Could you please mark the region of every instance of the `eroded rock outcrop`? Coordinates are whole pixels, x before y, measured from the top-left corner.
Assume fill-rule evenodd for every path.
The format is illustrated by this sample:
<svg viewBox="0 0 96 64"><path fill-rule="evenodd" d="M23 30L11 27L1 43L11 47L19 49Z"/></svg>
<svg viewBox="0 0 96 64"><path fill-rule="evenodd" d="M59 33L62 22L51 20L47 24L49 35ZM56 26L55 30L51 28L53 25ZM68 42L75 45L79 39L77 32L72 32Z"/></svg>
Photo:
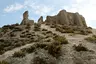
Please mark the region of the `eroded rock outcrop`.
<svg viewBox="0 0 96 64"><path fill-rule="evenodd" d="M28 16L28 11L25 11L23 14L23 19L21 23L21 25L25 25L28 24L33 25L34 24L34 20L29 20L28 18L29 14Z"/></svg>
<svg viewBox="0 0 96 64"><path fill-rule="evenodd" d="M85 20L85 18L81 15L78 13L74 13L68 12L65 10L61 10L57 15L53 16L47 16L46 21L45 19L45 23L50 24L56 24L67 25L70 26L68 25L72 26L76 26L87 27Z"/></svg>
<svg viewBox="0 0 96 64"><path fill-rule="evenodd" d="M43 16L42 16L38 19L38 23L41 24L43 23Z"/></svg>

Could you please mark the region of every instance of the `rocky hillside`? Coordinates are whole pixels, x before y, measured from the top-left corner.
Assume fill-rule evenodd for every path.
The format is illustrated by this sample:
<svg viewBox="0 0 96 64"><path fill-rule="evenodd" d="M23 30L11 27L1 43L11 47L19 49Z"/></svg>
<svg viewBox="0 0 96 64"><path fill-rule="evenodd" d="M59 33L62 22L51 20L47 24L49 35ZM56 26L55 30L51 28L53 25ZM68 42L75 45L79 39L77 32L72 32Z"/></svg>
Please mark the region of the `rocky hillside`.
<svg viewBox="0 0 96 64"><path fill-rule="evenodd" d="M83 16L78 13L76 13L66 12L65 10L61 10L56 16L47 16L45 21L43 21L43 16L42 16L38 19L38 23L34 23L34 20L32 20L28 19L28 11L25 11L23 15L23 19L21 23L22 24L18 24L6 25L1 28L0 29L0 64L96 64L96 30L91 28L92 27L87 27L86 22Z"/></svg>

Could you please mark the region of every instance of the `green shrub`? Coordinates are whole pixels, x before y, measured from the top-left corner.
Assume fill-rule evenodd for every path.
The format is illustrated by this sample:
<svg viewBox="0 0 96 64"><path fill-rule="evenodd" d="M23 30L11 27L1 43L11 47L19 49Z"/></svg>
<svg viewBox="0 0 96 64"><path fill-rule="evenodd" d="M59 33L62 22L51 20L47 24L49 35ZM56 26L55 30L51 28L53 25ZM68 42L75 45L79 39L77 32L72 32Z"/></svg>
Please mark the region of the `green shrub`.
<svg viewBox="0 0 96 64"><path fill-rule="evenodd" d="M0 61L0 64L10 64L4 60L2 61Z"/></svg>
<svg viewBox="0 0 96 64"><path fill-rule="evenodd" d="M42 31L49 31L46 29L42 29Z"/></svg>
<svg viewBox="0 0 96 64"><path fill-rule="evenodd" d="M49 26L52 28L53 28L57 27L54 25Z"/></svg>
<svg viewBox="0 0 96 64"><path fill-rule="evenodd" d="M30 30L31 26L29 23L26 25L26 29Z"/></svg>
<svg viewBox="0 0 96 64"><path fill-rule="evenodd" d="M46 35L46 32L42 32L43 35Z"/></svg>
<svg viewBox="0 0 96 64"><path fill-rule="evenodd" d="M25 56L25 53L21 51L17 51L19 52L15 52L13 55L13 57L19 57L20 58Z"/></svg>
<svg viewBox="0 0 96 64"><path fill-rule="evenodd" d="M69 30L65 30L65 33L74 33L74 30L72 29L67 29Z"/></svg>
<svg viewBox="0 0 96 64"><path fill-rule="evenodd" d="M19 27L15 27L12 32L16 32L24 30L23 29Z"/></svg>
<svg viewBox="0 0 96 64"><path fill-rule="evenodd" d="M34 52L35 48L35 46L30 46L32 47L26 48L26 52L29 53L30 53Z"/></svg>
<svg viewBox="0 0 96 64"><path fill-rule="evenodd" d="M89 41L90 42L95 42L96 44L96 35L93 35L93 36L85 38L85 40Z"/></svg>
<svg viewBox="0 0 96 64"><path fill-rule="evenodd" d="M68 40L63 36L55 36L53 39L61 44L68 44Z"/></svg>
<svg viewBox="0 0 96 64"><path fill-rule="evenodd" d="M89 33L92 33L92 30L88 30L85 32Z"/></svg>
<svg viewBox="0 0 96 64"><path fill-rule="evenodd" d="M88 35L88 33L84 30L80 30L80 34L84 35Z"/></svg>
<svg viewBox="0 0 96 64"><path fill-rule="evenodd" d="M88 51L88 49L81 44L80 43L77 47L76 45L73 46L75 50L79 52L82 51Z"/></svg>
<svg viewBox="0 0 96 64"><path fill-rule="evenodd" d="M46 39L45 42L51 42L51 39Z"/></svg>
<svg viewBox="0 0 96 64"><path fill-rule="evenodd" d="M17 23L13 25L18 26L20 25Z"/></svg>
<svg viewBox="0 0 96 64"><path fill-rule="evenodd" d="M0 49L0 55L2 55L5 51Z"/></svg>
<svg viewBox="0 0 96 64"><path fill-rule="evenodd" d="M39 43L37 43L32 46L28 48L21 49L22 52L31 53L35 51L37 47L38 48L45 49L47 48L47 44Z"/></svg>
<svg viewBox="0 0 96 64"><path fill-rule="evenodd" d="M14 29L16 27L13 25L5 25L1 28L6 29Z"/></svg>
<svg viewBox="0 0 96 64"><path fill-rule="evenodd" d="M39 43L37 43L36 46L36 48L46 48L47 46L47 44Z"/></svg>
<svg viewBox="0 0 96 64"><path fill-rule="evenodd" d="M59 27L56 27L56 31L58 31L62 33L65 31L61 28Z"/></svg>
<svg viewBox="0 0 96 64"><path fill-rule="evenodd" d="M2 32L2 28L0 28L0 32Z"/></svg>
<svg viewBox="0 0 96 64"><path fill-rule="evenodd" d="M92 27L88 27L87 29L92 29Z"/></svg>
<svg viewBox="0 0 96 64"><path fill-rule="evenodd" d="M96 38L96 35L91 36L95 38Z"/></svg>
<svg viewBox="0 0 96 64"><path fill-rule="evenodd" d="M53 43L52 44L48 46L48 53L57 58L62 54L60 54L61 52L61 45L58 43L55 42Z"/></svg>
<svg viewBox="0 0 96 64"><path fill-rule="evenodd" d="M67 28L56 27L56 31L58 31L62 33L74 33L74 30L70 28L71 29Z"/></svg>
<svg viewBox="0 0 96 64"><path fill-rule="evenodd" d="M39 57L35 57L32 62L34 62L31 64L48 64L45 59L41 58L38 56Z"/></svg>
<svg viewBox="0 0 96 64"><path fill-rule="evenodd" d="M52 31L48 31L45 33L49 34L47 33L52 33Z"/></svg>
<svg viewBox="0 0 96 64"><path fill-rule="evenodd" d="M34 26L34 31L40 31L40 26L42 25L38 24L35 23Z"/></svg>
<svg viewBox="0 0 96 64"><path fill-rule="evenodd" d="M48 23L46 23L46 25L51 25Z"/></svg>
<svg viewBox="0 0 96 64"><path fill-rule="evenodd" d="M8 35L10 35L10 37L15 37L16 35L16 34L12 32Z"/></svg>
<svg viewBox="0 0 96 64"><path fill-rule="evenodd" d="M66 30L70 29L72 27L68 26L62 26L63 29Z"/></svg>

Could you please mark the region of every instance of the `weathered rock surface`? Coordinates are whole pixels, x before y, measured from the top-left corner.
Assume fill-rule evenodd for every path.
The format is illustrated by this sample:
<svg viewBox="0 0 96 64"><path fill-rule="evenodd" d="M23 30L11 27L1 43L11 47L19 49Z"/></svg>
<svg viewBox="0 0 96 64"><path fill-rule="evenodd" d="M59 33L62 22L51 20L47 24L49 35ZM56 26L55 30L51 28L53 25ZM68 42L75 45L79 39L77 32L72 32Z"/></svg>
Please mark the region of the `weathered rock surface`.
<svg viewBox="0 0 96 64"><path fill-rule="evenodd" d="M83 16L78 13L74 13L68 12L65 10L61 10L57 15L53 16L47 16L47 19L46 17L45 23L50 24L60 24L65 25L76 26L87 27L85 20L85 18Z"/></svg>
<svg viewBox="0 0 96 64"><path fill-rule="evenodd" d="M43 16L42 16L38 19L38 23L41 24L43 23Z"/></svg>
<svg viewBox="0 0 96 64"><path fill-rule="evenodd" d="M23 19L21 23L21 25L25 25L29 23L31 25L35 24L34 23L34 20L29 20L28 18L29 14L28 16L28 11L25 11L23 14Z"/></svg>

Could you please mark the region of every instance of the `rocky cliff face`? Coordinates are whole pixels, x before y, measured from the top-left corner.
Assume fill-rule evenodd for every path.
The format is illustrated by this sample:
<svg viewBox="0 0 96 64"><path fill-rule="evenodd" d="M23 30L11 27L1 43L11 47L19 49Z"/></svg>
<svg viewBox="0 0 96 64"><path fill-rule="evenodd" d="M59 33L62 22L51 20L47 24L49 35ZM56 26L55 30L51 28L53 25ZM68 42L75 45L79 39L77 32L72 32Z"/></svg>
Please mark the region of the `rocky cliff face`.
<svg viewBox="0 0 96 64"><path fill-rule="evenodd" d="M23 21L22 19L21 25L25 25L28 24L28 23L32 25L33 23L34 25L34 20L29 20L28 18L29 14L28 16L28 11L25 11L23 14Z"/></svg>
<svg viewBox="0 0 96 64"><path fill-rule="evenodd" d="M45 23L50 24L60 24L65 25L76 26L87 27L85 20L85 18L81 15L78 13L72 13L68 12L65 10L61 10L57 15L53 16L47 16L46 21L45 19Z"/></svg>
<svg viewBox="0 0 96 64"><path fill-rule="evenodd" d="M43 16L41 16L38 20L39 25L40 24L44 23L49 24L58 24L70 26L74 26L83 27L87 27L86 22L84 17L78 13L74 13L68 12L65 10L61 10L57 15L53 16L47 16L45 22L43 22ZM23 19L21 23L21 25L25 25L29 23L29 24L33 25L34 24L34 20L29 20L28 18L29 14L28 16L28 11L25 11L23 14Z"/></svg>

